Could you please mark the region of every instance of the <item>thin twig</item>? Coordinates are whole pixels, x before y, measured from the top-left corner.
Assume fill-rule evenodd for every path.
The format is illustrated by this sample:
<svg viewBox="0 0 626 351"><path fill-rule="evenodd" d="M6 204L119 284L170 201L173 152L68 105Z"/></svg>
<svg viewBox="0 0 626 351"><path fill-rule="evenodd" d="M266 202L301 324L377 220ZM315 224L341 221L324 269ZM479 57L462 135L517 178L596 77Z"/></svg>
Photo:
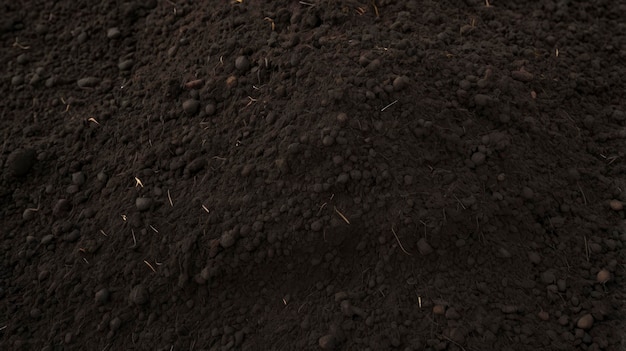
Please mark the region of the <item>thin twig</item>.
<svg viewBox="0 0 626 351"><path fill-rule="evenodd" d="M335 212L348 224L350 224L350 222L335 206L334 208Z"/></svg>
<svg viewBox="0 0 626 351"><path fill-rule="evenodd" d="M169 202L171 207L173 207L173 202L170 194L170 190L168 189L167 193Z"/></svg>
<svg viewBox="0 0 626 351"><path fill-rule="evenodd" d="M402 251L406 254L410 256L411 256L411 254L405 250L405 249L400 241L400 240L395 231L393 227L392 226L391 230L399 245Z"/></svg>
<svg viewBox="0 0 626 351"><path fill-rule="evenodd" d="M398 102L398 100L396 100L392 102L381 109L381 112L385 111L388 108L392 106Z"/></svg>
<svg viewBox="0 0 626 351"><path fill-rule="evenodd" d="M156 271L152 265L146 260L142 261L155 273L156 273Z"/></svg>

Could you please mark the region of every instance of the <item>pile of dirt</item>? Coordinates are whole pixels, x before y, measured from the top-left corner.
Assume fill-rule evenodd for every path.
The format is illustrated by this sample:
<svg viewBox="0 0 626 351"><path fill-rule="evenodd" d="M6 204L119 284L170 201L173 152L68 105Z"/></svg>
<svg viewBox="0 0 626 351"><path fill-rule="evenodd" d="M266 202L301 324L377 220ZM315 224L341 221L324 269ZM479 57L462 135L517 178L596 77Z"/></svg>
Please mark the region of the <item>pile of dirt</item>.
<svg viewBox="0 0 626 351"><path fill-rule="evenodd" d="M626 220L626 168L624 145L626 137L626 6L608 0L543 2L485 1L297 0L285 1L99 1L11 2L1 5L1 128L3 140L0 156L1 180L0 343L5 350L322 350L618 350L626 348Z"/></svg>

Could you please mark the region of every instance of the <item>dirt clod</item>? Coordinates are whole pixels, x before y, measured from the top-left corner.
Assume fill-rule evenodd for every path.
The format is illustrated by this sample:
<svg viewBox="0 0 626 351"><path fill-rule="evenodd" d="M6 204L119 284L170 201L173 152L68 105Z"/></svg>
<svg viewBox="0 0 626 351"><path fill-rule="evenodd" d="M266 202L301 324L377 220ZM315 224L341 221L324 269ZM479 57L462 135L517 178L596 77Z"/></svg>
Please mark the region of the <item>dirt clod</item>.
<svg viewBox="0 0 626 351"><path fill-rule="evenodd" d="M149 296L148 291L146 287L140 284L140 285L135 286L131 291L129 297L129 301L134 304L138 305L142 305L147 303L149 300Z"/></svg>
<svg viewBox="0 0 626 351"><path fill-rule="evenodd" d="M25 176L31 169L35 163L36 159L36 154L34 150L30 149L17 149L10 154L7 159L6 163L10 173L14 176L19 177Z"/></svg>

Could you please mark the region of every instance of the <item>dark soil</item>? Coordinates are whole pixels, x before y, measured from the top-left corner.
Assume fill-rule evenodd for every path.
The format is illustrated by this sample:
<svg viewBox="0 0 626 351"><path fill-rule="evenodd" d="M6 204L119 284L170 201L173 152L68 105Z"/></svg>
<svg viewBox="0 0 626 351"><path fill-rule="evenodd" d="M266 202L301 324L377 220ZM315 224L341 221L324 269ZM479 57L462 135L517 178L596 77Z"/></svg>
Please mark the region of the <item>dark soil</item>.
<svg viewBox="0 0 626 351"><path fill-rule="evenodd" d="M626 26L623 1L393 1L389 0L225 1L26 1L3 1L0 28L1 93L0 206L0 350L626 350Z"/></svg>

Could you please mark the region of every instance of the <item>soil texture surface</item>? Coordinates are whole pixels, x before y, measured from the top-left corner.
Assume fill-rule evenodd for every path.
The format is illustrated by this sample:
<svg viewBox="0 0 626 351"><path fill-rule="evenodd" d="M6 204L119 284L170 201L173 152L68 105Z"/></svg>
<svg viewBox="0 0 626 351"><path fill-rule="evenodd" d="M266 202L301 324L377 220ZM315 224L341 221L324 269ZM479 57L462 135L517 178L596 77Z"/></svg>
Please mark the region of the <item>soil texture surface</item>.
<svg viewBox="0 0 626 351"><path fill-rule="evenodd" d="M407 0L207 1L178 0L54 1L3 1L0 19L0 350L332 350L626 350L626 4L622 1Z"/></svg>

